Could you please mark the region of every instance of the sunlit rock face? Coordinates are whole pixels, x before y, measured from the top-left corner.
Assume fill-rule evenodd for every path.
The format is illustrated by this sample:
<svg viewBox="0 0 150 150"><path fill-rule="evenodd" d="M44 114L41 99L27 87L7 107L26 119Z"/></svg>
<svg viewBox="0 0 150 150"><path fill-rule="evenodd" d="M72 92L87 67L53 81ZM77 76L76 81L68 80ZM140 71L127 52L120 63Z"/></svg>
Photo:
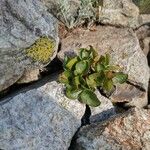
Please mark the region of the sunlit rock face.
<svg viewBox="0 0 150 150"><path fill-rule="evenodd" d="M62 84L58 84L56 81L52 81L45 84L39 87L19 94L15 96L9 98L9 101L0 105L0 149L9 150L26 150L28 149L55 150L59 149L63 150L67 150L70 145L72 138L77 130L81 125L81 119L84 114L85 110L85 105L80 103L78 100L69 100L64 94L64 88Z"/></svg>
<svg viewBox="0 0 150 150"><path fill-rule="evenodd" d="M109 53L111 57L111 63L117 65L118 65L123 68L123 72L127 73L129 75L129 79L133 81L136 86L142 87L146 90L144 91L140 90L135 87L131 85L117 85L118 87L112 98L114 102L131 102L130 104L133 106L143 107L143 106L147 105L147 93L149 77L149 69L146 56L144 54L140 46L138 39L132 29L124 28L119 28L107 26L100 26L96 28L95 27L95 32L87 30L79 29L74 33L76 34L69 35L65 38L62 41L62 49L58 54L59 60L63 60L65 55L71 56L75 56L77 53L79 48L88 47L90 43L99 53L101 55L106 54L104 53Z"/></svg>
<svg viewBox="0 0 150 150"><path fill-rule="evenodd" d="M116 116L106 121L93 124L81 128L77 135L76 140L74 144L72 149L75 150L126 150L137 150L141 149L145 150L149 150L150 146L150 119L149 121L150 114L150 110L138 109L139 108L134 108L129 111L125 113Z"/></svg>

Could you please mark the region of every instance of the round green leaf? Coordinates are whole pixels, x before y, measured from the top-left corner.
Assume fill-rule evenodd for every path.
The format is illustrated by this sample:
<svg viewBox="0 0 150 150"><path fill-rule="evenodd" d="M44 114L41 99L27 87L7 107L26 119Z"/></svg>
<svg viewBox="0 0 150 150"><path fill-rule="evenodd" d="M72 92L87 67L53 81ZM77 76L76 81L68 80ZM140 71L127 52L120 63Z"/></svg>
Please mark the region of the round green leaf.
<svg viewBox="0 0 150 150"><path fill-rule="evenodd" d="M65 68L69 69L70 71L77 62L78 60L78 57L75 57L71 59L66 63Z"/></svg>
<svg viewBox="0 0 150 150"><path fill-rule="evenodd" d="M87 89L88 87L88 86L85 79L81 76L80 77L80 84L82 89Z"/></svg>
<svg viewBox="0 0 150 150"><path fill-rule="evenodd" d="M90 106L95 107L99 106L101 104L95 93L90 90L85 89L87 90L82 91L79 96L79 101L82 103L86 104Z"/></svg>
<svg viewBox="0 0 150 150"><path fill-rule="evenodd" d="M92 88L96 88L97 86L97 78L99 77L99 73L94 73L90 75L86 78L87 85Z"/></svg>
<svg viewBox="0 0 150 150"><path fill-rule="evenodd" d="M77 63L75 67L75 74L80 74L78 75L83 74L88 70L88 62L86 61L81 61Z"/></svg>
<svg viewBox="0 0 150 150"><path fill-rule="evenodd" d="M69 58L66 54L64 57L63 67L64 66L65 66L70 59Z"/></svg>
<svg viewBox="0 0 150 150"><path fill-rule="evenodd" d="M90 53L90 51L86 49L82 48L80 50L79 57L82 61L82 59L87 59L89 57Z"/></svg>
<svg viewBox="0 0 150 150"><path fill-rule="evenodd" d="M110 92L113 88L113 81L110 79L105 79L104 83L103 84L103 89L107 91L108 92Z"/></svg>
<svg viewBox="0 0 150 150"><path fill-rule="evenodd" d="M64 83L67 84L69 83L69 79L72 75L72 73L68 70L65 71L61 74L60 74L58 79L60 83Z"/></svg>
<svg viewBox="0 0 150 150"><path fill-rule="evenodd" d="M101 55L100 59L99 60L100 63L104 65L105 65L105 57Z"/></svg>
<svg viewBox="0 0 150 150"><path fill-rule="evenodd" d="M78 99L78 96L81 92L81 90L77 89L66 88L66 96L70 99Z"/></svg>
<svg viewBox="0 0 150 150"><path fill-rule="evenodd" d="M117 65L116 66L114 65L110 65L106 67L106 70L113 71L120 71L122 68Z"/></svg>
<svg viewBox="0 0 150 150"><path fill-rule="evenodd" d="M98 62L95 67L95 70L96 72L100 72L105 70L105 66L99 62Z"/></svg>
<svg viewBox="0 0 150 150"><path fill-rule="evenodd" d="M115 83L119 83L122 84L126 82L128 78L128 75L120 72L118 73L116 73L114 78L113 79L114 84Z"/></svg>
<svg viewBox="0 0 150 150"><path fill-rule="evenodd" d="M108 66L110 62L110 55L108 54L106 54L105 59L105 65Z"/></svg>
<svg viewBox="0 0 150 150"><path fill-rule="evenodd" d="M76 88L78 88L80 84L80 76L75 76L73 79L73 83Z"/></svg>

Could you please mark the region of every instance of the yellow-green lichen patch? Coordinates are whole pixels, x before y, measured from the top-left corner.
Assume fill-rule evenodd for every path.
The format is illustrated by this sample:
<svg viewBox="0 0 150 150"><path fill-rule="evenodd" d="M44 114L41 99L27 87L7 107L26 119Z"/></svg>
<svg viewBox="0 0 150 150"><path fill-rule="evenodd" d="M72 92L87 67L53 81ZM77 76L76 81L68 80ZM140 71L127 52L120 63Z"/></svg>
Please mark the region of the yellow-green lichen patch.
<svg viewBox="0 0 150 150"><path fill-rule="evenodd" d="M47 63L50 59L52 56L54 52L55 44L54 40L51 39L45 36L43 37L42 37L35 41L35 43L30 47L26 49L27 55L29 57L36 61L44 63Z"/></svg>

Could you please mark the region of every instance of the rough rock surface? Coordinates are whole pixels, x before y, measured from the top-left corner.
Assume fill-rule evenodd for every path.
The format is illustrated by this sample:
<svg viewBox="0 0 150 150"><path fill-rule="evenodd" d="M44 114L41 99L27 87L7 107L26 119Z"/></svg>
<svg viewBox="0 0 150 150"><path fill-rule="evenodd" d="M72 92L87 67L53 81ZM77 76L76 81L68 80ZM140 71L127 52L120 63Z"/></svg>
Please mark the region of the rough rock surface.
<svg viewBox="0 0 150 150"><path fill-rule="evenodd" d="M139 108L134 108L129 111L123 114L114 117L106 121L100 123L94 124L89 125L84 127L78 132L76 142L74 146L75 150L102 150L106 149L117 150L123 149L121 150L134 150L132 149L140 150L138 149L149 150L150 148L150 119L149 121L150 115L150 110L138 109Z"/></svg>
<svg viewBox="0 0 150 150"><path fill-rule="evenodd" d="M82 104L76 100L71 100L67 98L64 94L65 87L63 86L65 85L60 84L55 81L51 82L50 82L46 84L40 88L39 88L41 92L43 92L47 94L57 100L57 101L61 106L69 111L75 116L79 119L81 119L81 118L85 111L85 106L86 105Z"/></svg>
<svg viewBox="0 0 150 150"><path fill-rule="evenodd" d="M81 118L83 115L85 110L85 106L77 101L69 100L63 95L63 86L54 81L46 84L41 87L19 94L12 98L10 98L8 102L0 105L0 148L6 150L24 150L31 149L54 150L66 150L69 146L72 138L75 133L81 124Z"/></svg>
<svg viewBox="0 0 150 150"><path fill-rule="evenodd" d="M146 56L148 56L148 55L150 51L150 36L148 37L146 37L143 41L144 48L143 51ZM149 57L149 59L150 59L150 58Z"/></svg>
<svg viewBox="0 0 150 150"><path fill-rule="evenodd" d="M150 36L150 25L148 24L144 24L146 25L143 25L136 30L135 31L136 34L139 40L142 40L147 37Z"/></svg>
<svg viewBox="0 0 150 150"><path fill-rule="evenodd" d="M139 26L140 21L139 14L139 10L137 6L131 1L133 0L103 0L103 5L99 10L99 21L104 24L108 24L117 26L121 26L135 28Z"/></svg>
<svg viewBox="0 0 150 150"><path fill-rule="evenodd" d="M47 62L49 62L55 57L58 44L57 23L56 19L49 13L45 10L47 10L45 6L38 0L31 0L25 1L19 0L1 0L0 3L0 78L0 91L4 90L5 89L17 81L22 76L25 69L40 69L47 65L27 57L25 49L29 47L38 39L42 36L46 36L51 39L54 43L53 53ZM44 50L43 53L45 53Z"/></svg>
<svg viewBox="0 0 150 150"><path fill-rule="evenodd" d="M110 99L107 98L101 95L98 90L95 92L98 98L101 102L101 105L97 107L90 107L91 110L90 123L94 123L96 122L103 121L109 118L117 113L117 109L113 105Z"/></svg>
<svg viewBox="0 0 150 150"><path fill-rule="evenodd" d="M144 92L138 88L132 85L128 84L124 83L126 84L118 85L117 85L116 89L112 95L111 94L110 98L113 103L124 103L124 106L127 107L133 106L142 107L147 105L147 100L146 102L147 97L147 93Z"/></svg>
<svg viewBox="0 0 150 150"><path fill-rule="evenodd" d="M32 68L29 70L30 69L24 70L23 76L16 82L19 84L24 83L28 83L32 81L35 81L39 79L40 73L39 69L32 69Z"/></svg>
<svg viewBox="0 0 150 150"><path fill-rule="evenodd" d="M136 85L145 89L147 91L146 92L136 89L138 90L133 91L134 95L134 100L140 98L138 97L142 95L142 101L144 102L139 101L139 106L143 107L143 106L147 105L147 92L149 77L149 70L146 56L145 56L140 47L139 41L135 34L131 29L127 29L111 27L108 26L104 27L100 26L96 28L96 31L82 30L84 29L75 30L72 34L67 36L66 38L62 40L62 46L61 50L58 54L58 56L62 61L64 57L64 55L72 56L76 55L78 49L82 47L86 48L90 45L92 45L99 53L101 55L105 53L109 53L111 57L112 64L114 64L118 65L123 68L123 72L127 73L129 75L129 79ZM128 91L130 91L131 86L128 86L127 92ZM123 94L126 91L122 90ZM140 94L137 92L136 91L140 91ZM142 71L142 76L141 74Z"/></svg>
<svg viewBox="0 0 150 150"><path fill-rule="evenodd" d="M84 107L84 103L82 106L81 104L76 102L78 100L70 100L64 95L64 91L65 87L61 84L58 84L58 83L54 81L55 82L51 82L42 87L42 91L48 92L47 94L55 98L57 98L57 100L62 106L70 111L73 109L73 113L75 110L75 114L79 117L77 118L81 118L81 114L82 113L83 115ZM97 107L90 107L91 111L90 122L96 122L108 119L111 116L116 114L116 108L115 108L110 100L100 94L98 90L97 89L95 93L101 102L101 105ZM80 114L80 110L81 112ZM52 92L49 92L50 91Z"/></svg>
<svg viewBox="0 0 150 150"><path fill-rule="evenodd" d="M142 14L140 15L141 21L141 25L144 24L150 24L150 14Z"/></svg>

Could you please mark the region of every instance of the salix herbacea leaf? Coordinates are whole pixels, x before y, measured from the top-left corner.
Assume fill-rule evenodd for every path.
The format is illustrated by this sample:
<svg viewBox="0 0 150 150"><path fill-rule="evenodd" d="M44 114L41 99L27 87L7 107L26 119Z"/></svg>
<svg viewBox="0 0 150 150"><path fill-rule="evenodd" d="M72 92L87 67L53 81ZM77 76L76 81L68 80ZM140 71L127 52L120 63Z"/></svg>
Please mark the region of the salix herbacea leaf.
<svg viewBox="0 0 150 150"><path fill-rule="evenodd" d="M64 57L63 67L64 66L65 66L69 60L69 58L66 54Z"/></svg>
<svg viewBox="0 0 150 150"><path fill-rule="evenodd" d="M102 77L100 73L94 73L90 75L86 78L86 81L89 87L94 88L95 88L101 85L102 83Z"/></svg>
<svg viewBox="0 0 150 150"><path fill-rule="evenodd" d="M76 63L77 63L78 59L79 58L75 57L73 58L67 62L65 67L70 70L71 70Z"/></svg>
<svg viewBox="0 0 150 150"><path fill-rule="evenodd" d="M69 79L72 75L72 73L68 70L65 71L59 75L59 82L67 84L69 83Z"/></svg>
<svg viewBox="0 0 150 150"><path fill-rule="evenodd" d="M78 99L78 95L82 92L81 91L80 89L66 88L66 96L70 99Z"/></svg>
<svg viewBox="0 0 150 150"><path fill-rule="evenodd" d="M113 81L110 79L105 79L105 80L103 84L103 89L107 91L108 92L110 92L112 90L114 85L113 86Z"/></svg>
<svg viewBox="0 0 150 150"><path fill-rule="evenodd" d="M79 95L79 101L82 103L84 103L90 106L95 107L99 106L101 104L95 93L90 90L86 89L88 90L83 90Z"/></svg>
<svg viewBox="0 0 150 150"><path fill-rule="evenodd" d="M75 73L81 75L79 74L84 74L88 69L88 62L83 60L83 61L78 62L75 67Z"/></svg>
<svg viewBox="0 0 150 150"><path fill-rule="evenodd" d="M110 62L110 55L108 54L106 54L105 59L105 66L108 66Z"/></svg>
<svg viewBox="0 0 150 150"><path fill-rule="evenodd" d="M73 79L73 83L76 88L78 88L81 83L80 82L80 76L75 76Z"/></svg>
<svg viewBox="0 0 150 150"><path fill-rule="evenodd" d="M122 84L126 82L128 78L128 75L121 72L117 72L119 73L115 73L115 78L114 76L113 81L114 83L118 83Z"/></svg>
<svg viewBox="0 0 150 150"><path fill-rule="evenodd" d="M95 67L95 70L96 72L100 72L105 70L105 66L99 62L98 62Z"/></svg>
<svg viewBox="0 0 150 150"><path fill-rule="evenodd" d="M82 48L81 50L80 48L79 57L82 61L82 59L87 59L89 57L90 53L90 51L86 49Z"/></svg>

